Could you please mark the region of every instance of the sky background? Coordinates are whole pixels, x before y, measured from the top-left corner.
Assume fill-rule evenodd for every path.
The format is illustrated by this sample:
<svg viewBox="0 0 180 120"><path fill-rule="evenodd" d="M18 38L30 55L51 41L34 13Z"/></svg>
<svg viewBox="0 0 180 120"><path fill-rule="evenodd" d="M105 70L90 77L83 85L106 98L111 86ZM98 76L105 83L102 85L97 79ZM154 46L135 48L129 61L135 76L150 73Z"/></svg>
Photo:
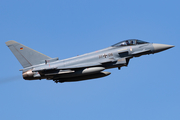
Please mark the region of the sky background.
<svg viewBox="0 0 180 120"><path fill-rule="evenodd" d="M0 120L93 120L180 120L180 72L179 68L180 50L180 1L176 0L148 0L150 1L141 0L74 0L0 0L0 49L1 59L0 94ZM53 81L44 80L30 81L23 80L21 72L18 70L23 68L5 44L9 40L14 40L51 57L59 57L59 59L63 59L102 49L121 41L133 38L155 43L175 45L175 47L166 51L152 55L147 55L132 59L127 67L123 67L120 71L117 69L104 70L113 74L103 78L77 82L55 84Z"/></svg>

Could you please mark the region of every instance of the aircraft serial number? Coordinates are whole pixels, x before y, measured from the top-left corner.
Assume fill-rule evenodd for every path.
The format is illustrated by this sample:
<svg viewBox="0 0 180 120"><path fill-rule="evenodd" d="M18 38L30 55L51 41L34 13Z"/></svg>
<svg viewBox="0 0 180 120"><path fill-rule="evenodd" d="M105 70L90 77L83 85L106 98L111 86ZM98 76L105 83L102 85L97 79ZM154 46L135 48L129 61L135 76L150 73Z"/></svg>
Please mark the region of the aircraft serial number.
<svg viewBox="0 0 180 120"><path fill-rule="evenodd" d="M99 58L105 58L113 56L113 53L109 53L107 54L99 55Z"/></svg>

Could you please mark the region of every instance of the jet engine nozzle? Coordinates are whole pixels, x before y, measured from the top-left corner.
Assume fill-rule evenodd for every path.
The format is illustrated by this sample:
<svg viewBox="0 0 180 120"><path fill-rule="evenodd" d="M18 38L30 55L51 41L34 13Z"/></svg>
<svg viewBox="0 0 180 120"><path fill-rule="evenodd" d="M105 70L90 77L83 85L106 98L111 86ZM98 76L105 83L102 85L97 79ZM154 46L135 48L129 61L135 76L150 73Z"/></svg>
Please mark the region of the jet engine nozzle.
<svg viewBox="0 0 180 120"><path fill-rule="evenodd" d="M24 71L22 75L25 80L33 80L34 78L34 72L31 71L33 70L29 70L25 72Z"/></svg>
<svg viewBox="0 0 180 120"><path fill-rule="evenodd" d="M154 53L160 52L171 48L175 46L171 45L161 44L157 44L153 43L154 51Z"/></svg>

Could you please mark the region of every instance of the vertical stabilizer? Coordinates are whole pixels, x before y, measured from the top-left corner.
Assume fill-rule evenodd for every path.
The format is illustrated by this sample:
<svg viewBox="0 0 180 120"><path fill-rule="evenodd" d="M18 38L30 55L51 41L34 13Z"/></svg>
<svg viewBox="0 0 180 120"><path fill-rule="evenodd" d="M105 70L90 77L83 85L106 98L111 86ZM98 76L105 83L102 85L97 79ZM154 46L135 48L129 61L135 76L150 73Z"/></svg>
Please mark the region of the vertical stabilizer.
<svg viewBox="0 0 180 120"><path fill-rule="evenodd" d="M24 68L34 65L35 65L39 64L43 62L43 60L49 59L51 58L47 56L28 47L19 43L15 41L11 40L12 41L7 41L6 44L18 60L21 64L23 67Z"/></svg>

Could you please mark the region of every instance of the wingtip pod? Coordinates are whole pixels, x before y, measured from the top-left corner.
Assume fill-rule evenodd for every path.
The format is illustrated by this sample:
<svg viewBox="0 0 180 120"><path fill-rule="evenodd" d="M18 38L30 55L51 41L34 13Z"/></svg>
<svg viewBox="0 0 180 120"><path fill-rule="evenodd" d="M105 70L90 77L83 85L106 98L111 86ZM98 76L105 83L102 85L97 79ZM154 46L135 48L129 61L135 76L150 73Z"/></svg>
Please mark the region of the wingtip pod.
<svg viewBox="0 0 180 120"><path fill-rule="evenodd" d="M5 43L7 46L17 43L16 41L12 40L6 42Z"/></svg>

